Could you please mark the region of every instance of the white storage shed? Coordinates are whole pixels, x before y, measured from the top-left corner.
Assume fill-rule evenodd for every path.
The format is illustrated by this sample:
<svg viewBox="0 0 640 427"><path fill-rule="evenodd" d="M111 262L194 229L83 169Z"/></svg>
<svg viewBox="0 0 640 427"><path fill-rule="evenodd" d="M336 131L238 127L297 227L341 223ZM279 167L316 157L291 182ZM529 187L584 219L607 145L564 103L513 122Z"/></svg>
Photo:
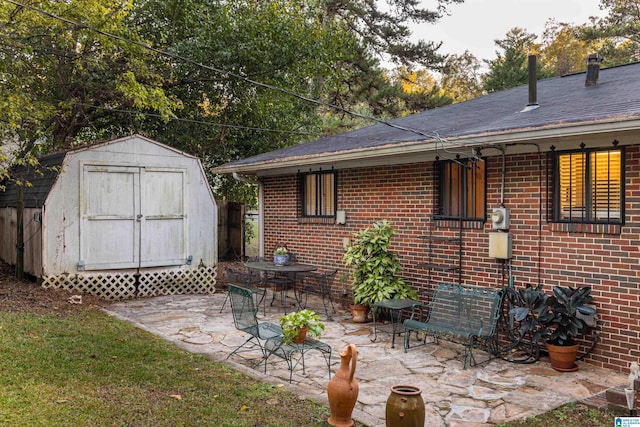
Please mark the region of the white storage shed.
<svg viewBox="0 0 640 427"><path fill-rule="evenodd" d="M137 296L214 292L217 260L217 207L199 159L139 135L135 135L44 157L41 162L45 174L26 171L31 187L24 187L24 260L25 272L40 278L44 287L57 287L89 293L110 299L122 299ZM15 187L10 186L0 196L0 258L14 265L16 259L16 239L17 193Z"/></svg>

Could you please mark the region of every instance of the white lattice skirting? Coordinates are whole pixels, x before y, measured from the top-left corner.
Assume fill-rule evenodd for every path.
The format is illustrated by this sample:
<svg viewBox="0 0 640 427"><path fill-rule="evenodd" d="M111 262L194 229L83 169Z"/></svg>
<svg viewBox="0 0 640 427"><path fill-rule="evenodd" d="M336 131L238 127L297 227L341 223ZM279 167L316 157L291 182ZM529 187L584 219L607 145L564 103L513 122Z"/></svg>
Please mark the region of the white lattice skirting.
<svg viewBox="0 0 640 427"><path fill-rule="evenodd" d="M217 269L215 265L214 267L201 267L193 269L184 269L119 273L88 273L68 274L56 276L43 276L42 287L47 288L60 288L70 291L94 295L106 300L120 300L138 297L144 297L164 295L197 294L211 294L215 292Z"/></svg>

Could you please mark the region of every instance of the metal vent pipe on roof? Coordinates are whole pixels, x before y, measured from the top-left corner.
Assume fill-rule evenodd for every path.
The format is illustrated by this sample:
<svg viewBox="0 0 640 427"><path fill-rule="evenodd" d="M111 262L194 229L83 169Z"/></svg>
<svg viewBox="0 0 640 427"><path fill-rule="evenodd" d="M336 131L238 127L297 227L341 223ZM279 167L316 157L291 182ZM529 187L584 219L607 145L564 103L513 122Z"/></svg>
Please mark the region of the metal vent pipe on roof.
<svg viewBox="0 0 640 427"><path fill-rule="evenodd" d="M539 108L539 105L537 101L537 78L536 55L528 55L528 79L529 101L527 105L521 112L522 113L528 112Z"/></svg>
<svg viewBox="0 0 640 427"><path fill-rule="evenodd" d="M587 70L586 77L585 86L593 86L597 84L598 77L599 75L600 65L603 59L602 55L596 54L590 54L587 58Z"/></svg>
<svg viewBox="0 0 640 427"><path fill-rule="evenodd" d="M528 80L529 96L529 100L528 107L538 106L537 97L537 78L536 59L536 55L528 55Z"/></svg>

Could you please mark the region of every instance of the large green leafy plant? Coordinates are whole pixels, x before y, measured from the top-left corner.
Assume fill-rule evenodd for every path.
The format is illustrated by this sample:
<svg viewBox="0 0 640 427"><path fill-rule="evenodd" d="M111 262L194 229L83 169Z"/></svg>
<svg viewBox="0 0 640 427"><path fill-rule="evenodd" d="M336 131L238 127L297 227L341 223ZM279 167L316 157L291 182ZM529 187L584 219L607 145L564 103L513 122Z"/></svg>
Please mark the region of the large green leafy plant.
<svg viewBox="0 0 640 427"><path fill-rule="evenodd" d="M582 317L595 315L596 311L592 304L591 287L574 288L557 286L553 288L553 295L549 296L542 289L542 284L535 287L528 286L519 290L520 306L514 307L511 311L516 321L520 322L519 330L521 335L531 334L534 342L538 342L540 338L544 338L548 343L560 346L566 346L575 344L576 338L588 332L590 328Z"/></svg>
<svg viewBox="0 0 640 427"><path fill-rule="evenodd" d="M538 343L543 336L544 330L544 326L540 319L544 319L548 317L548 296L544 291L541 284L535 287L528 285L526 287L517 289L517 299L511 302L514 306L510 311L518 325L518 330L519 336L530 340L534 343Z"/></svg>
<svg viewBox="0 0 640 427"><path fill-rule="evenodd" d="M397 254L389 249L391 239L395 232L391 222L385 220L371 224L372 226L356 232L352 243L347 249L343 256L343 261L346 267L353 267L352 278L352 287L355 303L370 306L377 302L395 298L399 299L406 298L417 299L417 293L407 285L402 278L398 276L402 269Z"/></svg>
<svg viewBox="0 0 640 427"><path fill-rule="evenodd" d="M553 296L549 297L549 311L543 321L548 331L547 342L555 345L562 346L571 345L575 344L575 339L588 331L589 327L580 315L594 315L596 312L595 308L590 304L593 300L590 287L570 288L572 287L554 287L553 292Z"/></svg>

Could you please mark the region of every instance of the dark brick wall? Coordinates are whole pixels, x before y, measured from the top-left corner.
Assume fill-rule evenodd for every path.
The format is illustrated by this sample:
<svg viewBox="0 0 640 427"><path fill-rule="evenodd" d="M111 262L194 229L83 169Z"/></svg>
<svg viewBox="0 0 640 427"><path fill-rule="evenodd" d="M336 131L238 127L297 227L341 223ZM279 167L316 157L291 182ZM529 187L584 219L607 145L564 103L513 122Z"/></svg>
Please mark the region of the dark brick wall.
<svg viewBox="0 0 640 427"><path fill-rule="evenodd" d="M592 286L599 317L603 323L599 344L587 360L597 365L622 371L628 370L629 362L640 360L640 315L638 311L640 304L640 148L626 147L626 221L623 227L582 227L579 232L547 222L547 167L545 154L507 155L504 185L504 204L510 211L513 254L510 267L517 286L542 283L549 292L553 286ZM347 212L346 225L299 219L300 205L295 175L263 178L265 201L265 253L270 254L277 245L286 244L301 260L339 268L339 273L346 271L341 262L344 239L375 221L387 219L393 222L397 231L391 246L399 255L404 268L403 275L415 288L427 288L426 270L417 266L426 259L425 241L420 237L427 234L434 205L434 163L417 164L343 170L338 170L338 209ZM508 264L487 256L491 222L463 229L462 281L466 283L493 286L506 285ZM499 206L502 189L502 157L487 157L487 218L493 207ZM455 273L432 273L433 282L458 279ZM336 279L334 291L341 295L342 284ZM440 232L454 233L455 229L441 229ZM456 255L450 251L445 255L454 260Z"/></svg>

